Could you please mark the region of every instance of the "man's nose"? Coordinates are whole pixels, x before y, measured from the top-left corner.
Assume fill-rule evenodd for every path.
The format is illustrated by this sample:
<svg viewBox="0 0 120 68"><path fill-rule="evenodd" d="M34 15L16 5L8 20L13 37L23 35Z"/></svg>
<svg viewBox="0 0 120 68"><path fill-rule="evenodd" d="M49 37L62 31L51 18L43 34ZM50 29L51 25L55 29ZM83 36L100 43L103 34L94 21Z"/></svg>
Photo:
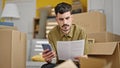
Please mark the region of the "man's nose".
<svg viewBox="0 0 120 68"><path fill-rule="evenodd" d="M64 21L64 24L67 24L67 20L64 19L63 23Z"/></svg>

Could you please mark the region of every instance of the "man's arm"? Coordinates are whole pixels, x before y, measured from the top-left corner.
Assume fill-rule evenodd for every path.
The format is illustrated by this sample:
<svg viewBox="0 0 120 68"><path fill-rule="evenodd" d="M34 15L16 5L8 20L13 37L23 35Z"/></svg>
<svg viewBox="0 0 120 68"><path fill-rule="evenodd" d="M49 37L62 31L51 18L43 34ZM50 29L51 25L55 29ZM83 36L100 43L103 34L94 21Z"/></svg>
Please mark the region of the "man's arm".
<svg viewBox="0 0 120 68"><path fill-rule="evenodd" d="M44 59L45 59L46 62L50 63L55 56L56 58L56 54L53 47L54 44L51 39L53 38L50 36L50 32L48 35L48 40L51 45L53 50L51 51L47 50L49 49L44 50L42 54Z"/></svg>

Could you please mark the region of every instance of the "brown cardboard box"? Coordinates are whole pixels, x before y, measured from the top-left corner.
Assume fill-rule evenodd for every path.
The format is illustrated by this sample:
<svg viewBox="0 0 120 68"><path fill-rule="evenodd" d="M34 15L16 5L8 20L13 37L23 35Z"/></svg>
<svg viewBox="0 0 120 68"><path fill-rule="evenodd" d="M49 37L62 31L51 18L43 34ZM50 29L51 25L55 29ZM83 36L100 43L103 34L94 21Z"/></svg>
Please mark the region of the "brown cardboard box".
<svg viewBox="0 0 120 68"><path fill-rule="evenodd" d="M81 26L85 29L86 33L92 33L101 32L105 32L106 30L106 18L104 14L96 11L94 12L87 12L78 14L74 14L73 16L74 20L73 18L73 23L77 24L77 25Z"/></svg>
<svg viewBox="0 0 120 68"><path fill-rule="evenodd" d="M107 62L103 59L93 58L90 57L86 58L81 57L80 60L80 68L104 68L104 67L106 63Z"/></svg>
<svg viewBox="0 0 120 68"><path fill-rule="evenodd" d="M88 52L89 57L92 57L100 59L105 59L107 63L106 62L105 68L120 68L120 43L116 42L105 42L103 43L95 43L92 47L91 45L91 49L89 53Z"/></svg>
<svg viewBox="0 0 120 68"><path fill-rule="evenodd" d="M87 34L87 37L90 38L94 39L95 42L115 42L120 41L120 35L115 34L108 32L100 32L96 33L91 33Z"/></svg>
<svg viewBox="0 0 120 68"><path fill-rule="evenodd" d="M15 30L5 29L0 29L0 68L26 68L26 35L23 33Z"/></svg>
<svg viewBox="0 0 120 68"><path fill-rule="evenodd" d="M56 66L55 68L77 68L77 67L72 60L66 60L66 61Z"/></svg>

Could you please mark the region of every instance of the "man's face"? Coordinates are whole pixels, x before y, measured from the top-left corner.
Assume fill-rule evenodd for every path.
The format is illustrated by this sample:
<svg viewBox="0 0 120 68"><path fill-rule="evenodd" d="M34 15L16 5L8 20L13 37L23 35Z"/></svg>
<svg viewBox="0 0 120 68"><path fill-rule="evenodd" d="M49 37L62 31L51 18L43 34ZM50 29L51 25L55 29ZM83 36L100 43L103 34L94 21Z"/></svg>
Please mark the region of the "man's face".
<svg viewBox="0 0 120 68"><path fill-rule="evenodd" d="M72 16L69 10L68 12L66 12L62 14L58 13L56 16L56 20L58 24L60 27L60 28L62 31L63 32L66 34L69 32L72 24Z"/></svg>

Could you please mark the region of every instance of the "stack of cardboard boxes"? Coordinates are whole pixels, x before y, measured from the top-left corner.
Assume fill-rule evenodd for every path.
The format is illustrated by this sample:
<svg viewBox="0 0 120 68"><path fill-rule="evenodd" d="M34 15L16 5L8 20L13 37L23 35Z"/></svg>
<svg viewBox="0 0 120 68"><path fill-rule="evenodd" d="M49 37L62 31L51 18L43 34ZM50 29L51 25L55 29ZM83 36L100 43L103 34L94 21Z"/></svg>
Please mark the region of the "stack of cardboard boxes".
<svg viewBox="0 0 120 68"><path fill-rule="evenodd" d="M106 63L103 67L106 68L120 68L120 42L119 44L120 40L120 35L115 34L108 32L106 32L106 19L104 14L99 12L86 12L88 13L75 14L74 17L75 18L74 23L79 25L83 27L85 30L89 39L94 39L93 41L95 42L91 45L89 45L90 49L88 55L90 56L88 57L93 57L99 59L104 59ZM84 63L86 62L82 62L81 67L84 68L88 68L84 66ZM89 64L85 64L89 66L90 65L91 65L91 62L89 62ZM86 61L88 61L87 59ZM95 65L97 65L96 63ZM91 68L90 66L89 68ZM98 64L99 66L99 63Z"/></svg>
<svg viewBox="0 0 120 68"><path fill-rule="evenodd" d="M1 27L0 28L0 68L26 68L26 34L21 32L16 29L16 27L12 27L4 26L6 27L3 26Z"/></svg>

